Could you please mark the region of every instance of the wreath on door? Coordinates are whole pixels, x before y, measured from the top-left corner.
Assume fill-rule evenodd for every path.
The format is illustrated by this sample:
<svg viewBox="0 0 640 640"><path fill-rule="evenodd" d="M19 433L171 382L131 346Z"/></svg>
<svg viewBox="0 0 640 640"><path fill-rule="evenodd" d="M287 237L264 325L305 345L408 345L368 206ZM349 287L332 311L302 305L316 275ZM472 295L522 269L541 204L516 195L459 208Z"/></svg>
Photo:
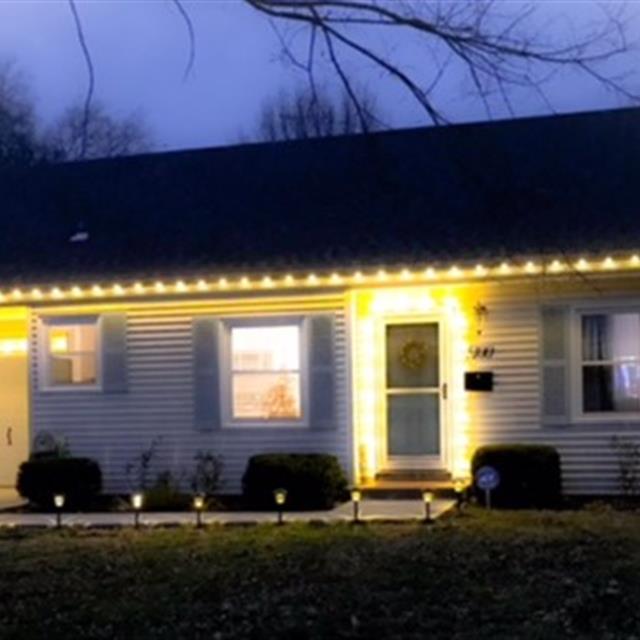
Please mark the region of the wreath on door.
<svg viewBox="0 0 640 640"><path fill-rule="evenodd" d="M418 371L423 368L427 361L428 353L427 348L424 342L416 340L409 340L401 347L399 358L400 363L406 368L412 371Z"/></svg>

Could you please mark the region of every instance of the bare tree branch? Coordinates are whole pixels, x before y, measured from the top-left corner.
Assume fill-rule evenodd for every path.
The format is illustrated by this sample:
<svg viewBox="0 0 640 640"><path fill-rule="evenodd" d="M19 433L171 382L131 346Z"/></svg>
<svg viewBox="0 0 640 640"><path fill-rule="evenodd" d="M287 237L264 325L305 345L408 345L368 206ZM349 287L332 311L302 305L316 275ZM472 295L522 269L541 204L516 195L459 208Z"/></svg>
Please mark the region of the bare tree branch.
<svg viewBox="0 0 640 640"><path fill-rule="evenodd" d="M330 34L327 29L323 28L322 30L325 40L328 52L334 67L339 75L343 86L352 104L356 111L361 128L363 133L367 133L369 129L362 107L348 78L342 67L336 54Z"/></svg>
<svg viewBox="0 0 640 640"><path fill-rule="evenodd" d="M187 30L189 45L189 51L188 58L183 77L183 80L186 80L192 72L194 66L196 53L196 37L193 23L189 14L185 8L181 0L171 0L180 14L185 24Z"/></svg>
<svg viewBox="0 0 640 640"><path fill-rule="evenodd" d="M489 0L462 0L452 3L442 1L422 2L375 0L245 0L250 6L282 24L299 24L322 32L329 59L343 85L348 77L344 64L336 56L335 43L340 42L342 46L383 70L410 92L435 124L447 122L432 93L438 78L438 69L429 68L428 73L437 79L431 82L421 79L387 53L376 52L376 39L371 37L377 30L407 31L421 36L424 41L448 49L467 74L475 91L483 101L488 117L492 114L491 96L495 96L507 111L513 115L513 106L509 94L509 88L527 88L548 101L541 87L556 71L568 68L575 69L599 84L631 100L638 100L639 96L625 87L624 77L613 77L599 66L628 51L624 21L612 12L605 13L595 29L588 29L580 38L554 43L547 33L537 33L533 19L536 6L532 4L502 13L495 8L500 4Z"/></svg>
<svg viewBox="0 0 640 640"><path fill-rule="evenodd" d="M95 85L95 73L92 58L85 38L84 31L76 6L75 0L67 0L76 26L77 38L83 54L87 68L88 78L88 86L84 102L81 145L80 158L84 158L86 154L88 142L88 128L91 115L91 105L93 97Z"/></svg>

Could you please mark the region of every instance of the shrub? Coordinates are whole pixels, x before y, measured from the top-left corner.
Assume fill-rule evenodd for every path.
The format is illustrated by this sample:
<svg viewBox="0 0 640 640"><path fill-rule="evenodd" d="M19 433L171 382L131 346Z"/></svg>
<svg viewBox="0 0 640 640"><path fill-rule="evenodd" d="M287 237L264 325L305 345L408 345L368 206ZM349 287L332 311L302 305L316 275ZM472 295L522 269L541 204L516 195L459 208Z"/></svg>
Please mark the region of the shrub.
<svg viewBox="0 0 640 640"><path fill-rule="evenodd" d="M181 491L178 482L170 471L159 473L154 483L144 494L144 509L147 511L181 511L189 508L191 504L191 496Z"/></svg>
<svg viewBox="0 0 640 640"><path fill-rule="evenodd" d="M219 490L222 471L222 459L209 451L199 451L194 455L195 468L190 480L190 485L194 494L201 494L210 498Z"/></svg>
<svg viewBox="0 0 640 640"><path fill-rule="evenodd" d="M23 463L20 467L17 480L17 489L20 495L41 508L53 508L53 494L61 493L65 495L65 505L71 508L84 508L90 506L101 492L102 486L102 475L98 463L88 458L70 457L40 457Z"/></svg>
<svg viewBox="0 0 640 640"><path fill-rule="evenodd" d="M287 489L286 510L325 509L332 508L336 502L345 499L347 488L346 478L336 456L324 454L264 454L251 457L242 481L245 501L253 508L274 509L274 490L280 488Z"/></svg>
<svg viewBox="0 0 640 640"><path fill-rule="evenodd" d="M480 467L488 466L495 468L500 475L500 484L491 494L492 506L504 508L541 508L558 506L561 498L561 475L560 458L554 447L539 445L509 444L507 445L490 445L479 448L474 454L472 464L473 478ZM474 483L474 491L479 501L484 503L485 497L484 491L478 489Z"/></svg>
<svg viewBox="0 0 640 640"><path fill-rule="evenodd" d="M145 491L148 487L148 481L152 463L156 455L158 447L162 439L160 436L152 440L148 448L144 449L130 461L125 466L125 472L129 486L131 491Z"/></svg>

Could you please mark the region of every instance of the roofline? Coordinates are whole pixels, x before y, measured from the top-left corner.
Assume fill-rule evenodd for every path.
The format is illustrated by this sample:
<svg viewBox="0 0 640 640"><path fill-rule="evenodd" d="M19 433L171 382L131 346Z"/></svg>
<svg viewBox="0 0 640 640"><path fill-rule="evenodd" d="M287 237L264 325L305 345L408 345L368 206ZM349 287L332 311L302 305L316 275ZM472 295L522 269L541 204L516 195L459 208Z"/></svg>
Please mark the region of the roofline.
<svg viewBox="0 0 640 640"><path fill-rule="evenodd" d="M585 118L632 112L640 112L640 107L629 106L609 109L574 111L559 113L545 113L513 118L500 118L492 120L474 120L441 125L431 125L384 129L367 133L357 133L292 140L272 141L252 141L209 146L182 148L162 151L157 150L116 157L109 157L41 164L34 167L67 167L104 164L143 160L151 158L171 158L186 155L230 152L242 150L263 150L275 148L331 144L342 140L365 139L377 140L418 133L434 135L455 130L485 129L495 126L517 126L523 123L551 121L573 118Z"/></svg>
<svg viewBox="0 0 640 640"><path fill-rule="evenodd" d="M163 279L150 280L129 278L125 281L115 282L110 278L88 284L51 283L33 284L2 291L0 286L0 306L13 306L22 304L57 303L64 301L115 301L131 298L183 297L187 294L200 295L215 293L222 294L241 294L276 291L281 292L303 291L308 292L326 289L347 288L351 289L398 285L437 285L468 284L497 281L517 281L553 277L585 277L617 274L640 275L640 253L611 252L611 254L565 257L551 256L522 256L511 261L480 263L461 262L457 263L407 266L389 265L374 269L345 269L268 273L248 272L244 274L208 275L177 278L168 273Z"/></svg>

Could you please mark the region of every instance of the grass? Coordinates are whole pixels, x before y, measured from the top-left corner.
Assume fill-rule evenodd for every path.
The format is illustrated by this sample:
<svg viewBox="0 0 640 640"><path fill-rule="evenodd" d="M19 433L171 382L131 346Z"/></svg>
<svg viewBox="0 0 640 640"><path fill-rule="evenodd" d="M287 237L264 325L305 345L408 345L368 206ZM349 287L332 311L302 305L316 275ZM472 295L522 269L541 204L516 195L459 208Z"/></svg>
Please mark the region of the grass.
<svg viewBox="0 0 640 640"><path fill-rule="evenodd" d="M353 526L289 525L283 526L188 528L159 530L83 531L0 530L0 638L315 638L541 638L640 638L640 514L633 512L484 512L473 509L428 528L420 524Z"/></svg>

